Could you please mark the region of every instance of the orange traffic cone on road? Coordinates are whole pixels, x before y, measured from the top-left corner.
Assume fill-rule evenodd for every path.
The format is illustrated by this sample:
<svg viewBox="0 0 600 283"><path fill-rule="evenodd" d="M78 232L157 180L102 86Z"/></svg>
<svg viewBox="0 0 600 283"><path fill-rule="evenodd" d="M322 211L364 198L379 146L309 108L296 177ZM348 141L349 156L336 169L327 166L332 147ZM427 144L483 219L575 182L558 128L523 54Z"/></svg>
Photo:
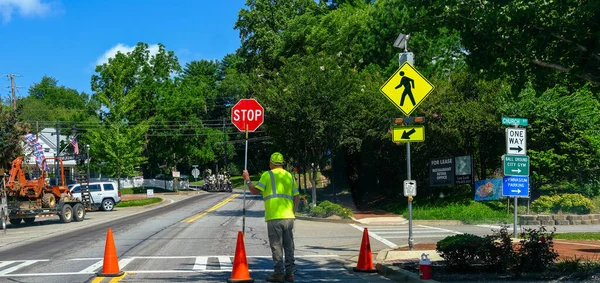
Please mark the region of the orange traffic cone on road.
<svg viewBox="0 0 600 283"><path fill-rule="evenodd" d="M116 277L120 276L125 273L119 269L118 258L111 228L109 228L107 234L106 242L105 247L104 258L102 272L97 273L97 276L108 277Z"/></svg>
<svg viewBox="0 0 600 283"><path fill-rule="evenodd" d="M235 254L231 278L227 280L230 283L236 282L237 283L252 283L255 281L250 276L249 271L245 249L244 244L243 235L241 231L239 231L237 241Z"/></svg>
<svg viewBox="0 0 600 283"><path fill-rule="evenodd" d="M369 237L367 228L364 228L361 246L357 266L352 269L356 272L365 272L372 273L377 272L373 265L372 256Z"/></svg>

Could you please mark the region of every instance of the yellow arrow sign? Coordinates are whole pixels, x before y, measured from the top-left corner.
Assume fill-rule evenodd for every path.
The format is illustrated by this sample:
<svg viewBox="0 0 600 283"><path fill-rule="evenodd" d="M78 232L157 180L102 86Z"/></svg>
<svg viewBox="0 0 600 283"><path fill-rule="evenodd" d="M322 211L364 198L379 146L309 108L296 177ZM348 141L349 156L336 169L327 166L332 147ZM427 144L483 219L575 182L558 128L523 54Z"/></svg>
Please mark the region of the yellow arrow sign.
<svg viewBox="0 0 600 283"><path fill-rule="evenodd" d="M424 126L404 126L398 127L393 128L392 134L392 138L393 142L423 142L425 139L425 133Z"/></svg>
<svg viewBox="0 0 600 283"><path fill-rule="evenodd" d="M398 108L408 117L433 90L434 86L424 77L409 63L405 62L386 82L379 90Z"/></svg>

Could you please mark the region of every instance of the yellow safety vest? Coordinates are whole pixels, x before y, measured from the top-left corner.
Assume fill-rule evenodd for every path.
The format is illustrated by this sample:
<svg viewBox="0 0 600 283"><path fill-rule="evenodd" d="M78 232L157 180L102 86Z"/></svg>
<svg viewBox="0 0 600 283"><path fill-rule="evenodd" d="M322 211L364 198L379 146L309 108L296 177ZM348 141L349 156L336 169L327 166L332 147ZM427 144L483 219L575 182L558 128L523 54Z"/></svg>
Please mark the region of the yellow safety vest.
<svg viewBox="0 0 600 283"><path fill-rule="evenodd" d="M295 218L294 211L294 196L299 195L299 190L292 175L282 168L276 168L262 174L258 184L255 187L262 192L262 194L265 206L265 221L276 219L280 219Z"/></svg>

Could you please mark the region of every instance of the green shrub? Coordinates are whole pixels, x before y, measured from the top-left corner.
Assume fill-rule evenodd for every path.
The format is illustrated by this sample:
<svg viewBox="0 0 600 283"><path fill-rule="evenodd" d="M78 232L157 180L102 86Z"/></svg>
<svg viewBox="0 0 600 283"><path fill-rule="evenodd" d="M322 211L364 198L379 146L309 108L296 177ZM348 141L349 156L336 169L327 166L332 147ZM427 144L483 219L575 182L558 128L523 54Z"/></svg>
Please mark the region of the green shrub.
<svg viewBox="0 0 600 283"><path fill-rule="evenodd" d="M542 271L546 269L551 265L552 265L559 255L553 248L553 241L554 231L548 233L546 228L541 225L539 229L528 228L524 228L524 232L521 233L521 238L517 256L518 267L517 271Z"/></svg>
<svg viewBox="0 0 600 283"><path fill-rule="evenodd" d="M513 247L512 235L508 233L508 225L502 225L500 229L492 229L493 234L485 237L485 241L481 246L478 252L478 256L484 266L486 266L489 271L502 272L506 271L514 265L516 257Z"/></svg>
<svg viewBox="0 0 600 283"><path fill-rule="evenodd" d="M353 212L349 209L343 207L337 204L333 203L329 201L324 201L320 203L315 207L310 210L311 215L315 217L320 217L325 218L334 215L340 216L342 218L347 219L353 216Z"/></svg>
<svg viewBox="0 0 600 283"><path fill-rule="evenodd" d="M310 211L311 216L315 217L319 217L322 218L327 217L326 215L326 211L323 207L315 206Z"/></svg>
<svg viewBox="0 0 600 283"><path fill-rule="evenodd" d="M471 265L477 262L479 258L478 254L480 250L481 246L489 244L488 240L479 236L471 234L459 234L457 235L449 236L436 243L436 250L445 261L447 266L456 271L465 271L469 269Z"/></svg>
<svg viewBox="0 0 600 283"><path fill-rule="evenodd" d="M562 194L558 204L560 207L560 211L567 213L584 214L588 214L594 209L594 205L592 201L584 196L580 194Z"/></svg>
<svg viewBox="0 0 600 283"><path fill-rule="evenodd" d="M546 212L550 212L554 213L558 212L558 202L561 198L557 195L553 195L555 196L542 196L537 199L531 203L531 210L537 213Z"/></svg>
<svg viewBox="0 0 600 283"><path fill-rule="evenodd" d="M540 212L545 212L558 213L556 212L579 214L588 214L593 210L595 206L593 201L580 194L561 194L563 195L546 196L542 196L533 202L532 201L531 207L532 211L539 213Z"/></svg>

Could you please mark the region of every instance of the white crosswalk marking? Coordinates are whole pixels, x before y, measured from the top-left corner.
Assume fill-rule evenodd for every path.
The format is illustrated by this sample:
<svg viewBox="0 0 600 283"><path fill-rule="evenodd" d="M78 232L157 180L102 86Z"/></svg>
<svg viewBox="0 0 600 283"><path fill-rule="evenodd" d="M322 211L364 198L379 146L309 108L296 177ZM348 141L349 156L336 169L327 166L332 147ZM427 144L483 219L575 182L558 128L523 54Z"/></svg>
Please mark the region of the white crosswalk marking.
<svg viewBox="0 0 600 283"><path fill-rule="evenodd" d="M218 258L220 265L220 269L223 270L232 270L232 263L230 257L218 257Z"/></svg>
<svg viewBox="0 0 600 283"><path fill-rule="evenodd" d="M205 272L210 273L227 272L231 272L232 268L232 256L224 255L219 256L141 256L125 257L119 261L119 268L123 271L134 273L150 273L155 274L166 273L200 273ZM24 268L42 261L49 261L48 259L42 260L10 261L0 261L0 277L29 277L62 276L88 274L92 275L101 270L103 265L103 259L93 258L75 258L63 260L68 263L75 261L89 261L89 266L80 271L68 272L47 272L31 273L31 269ZM297 255L296 259L303 259L307 262L311 262L314 264L303 264L302 268L298 268L298 272L319 272L342 271L346 269L339 267L323 267L323 261L330 262L338 257L340 264L345 260L336 255ZM128 269L127 266L129 266L137 260L148 260L169 261L175 259L180 259L189 260L195 264L189 269L182 269L162 270L158 269L146 270L136 270L141 268L138 264ZM250 271L259 272L268 272L272 271L272 265L263 260L272 256L247 256ZM209 261L214 264L212 269L209 269Z"/></svg>
<svg viewBox="0 0 600 283"><path fill-rule="evenodd" d="M353 224L348 224L351 226L361 231L367 228L369 232L369 236L377 240L391 248L396 248L399 246L390 240L398 239L407 239L409 235L409 229L408 225L398 225L392 226L388 225L384 226L369 226L363 227ZM444 238L444 237L463 233L457 231L423 225L413 225L413 238Z"/></svg>
<svg viewBox="0 0 600 283"><path fill-rule="evenodd" d="M198 256L200 257L196 257L196 260L194 265L193 270L205 271L207 268L208 257L202 256Z"/></svg>
<svg viewBox="0 0 600 283"><path fill-rule="evenodd" d="M4 276L8 274L16 271L20 269L36 263L39 260L29 260L25 261L20 264L10 268L0 271L0 276Z"/></svg>

